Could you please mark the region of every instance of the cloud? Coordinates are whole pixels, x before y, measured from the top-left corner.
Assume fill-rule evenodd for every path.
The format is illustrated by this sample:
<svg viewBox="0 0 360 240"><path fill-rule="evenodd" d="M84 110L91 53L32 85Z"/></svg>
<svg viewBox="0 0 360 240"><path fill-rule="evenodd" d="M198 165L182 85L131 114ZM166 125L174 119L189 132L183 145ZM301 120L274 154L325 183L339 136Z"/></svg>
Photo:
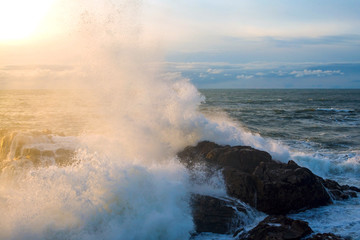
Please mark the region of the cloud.
<svg viewBox="0 0 360 240"><path fill-rule="evenodd" d="M319 77L323 76L338 75L343 75L344 73L339 70L309 70L305 69L301 71L293 71L289 74L292 75L293 75L296 77L313 76L317 76Z"/></svg>
<svg viewBox="0 0 360 240"><path fill-rule="evenodd" d="M275 75L278 76L283 77L281 76L286 76L288 73L281 70L276 70L278 71L271 71L270 73Z"/></svg>
<svg viewBox="0 0 360 240"><path fill-rule="evenodd" d="M71 87L69 82L73 83L77 80L83 78L84 74L78 69L72 66L62 65L9 65L5 66L0 66L0 73L1 89L26 89L33 88L37 89L50 88L66 88Z"/></svg>
<svg viewBox="0 0 360 240"><path fill-rule="evenodd" d="M201 73L199 75L200 78L204 78L207 77L207 74Z"/></svg>
<svg viewBox="0 0 360 240"><path fill-rule="evenodd" d="M262 72L258 72L254 74L257 76L265 76L266 74Z"/></svg>
<svg viewBox="0 0 360 240"><path fill-rule="evenodd" d="M51 71L68 71L73 69L73 66L65 65L8 65L0 67L0 71L33 71L31 70L44 71L48 70Z"/></svg>
<svg viewBox="0 0 360 240"><path fill-rule="evenodd" d="M209 68L207 71L208 73L215 74L219 74L223 72L223 70L221 69L213 69Z"/></svg>
<svg viewBox="0 0 360 240"><path fill-rule="evenodd" d="M239 79L250 79L254 77L253 75L248 75L240 74L242 75L237 75L236 78Z"/></svg>
<svg viewBox="0 0 360 240"><path fill-rule="evenodd" d="M313 37L309 36L299 37L285 37L279 38L281 37L268 36L260 37L256 40L266 43L274 44L278 47L290 47L310 45L311 46L317 46L321 45L323 46L328 45L335 46L348 45L346 46L353 45L358 45L360 41L360 34L341 34L339 35L333 35Z"/></svg>

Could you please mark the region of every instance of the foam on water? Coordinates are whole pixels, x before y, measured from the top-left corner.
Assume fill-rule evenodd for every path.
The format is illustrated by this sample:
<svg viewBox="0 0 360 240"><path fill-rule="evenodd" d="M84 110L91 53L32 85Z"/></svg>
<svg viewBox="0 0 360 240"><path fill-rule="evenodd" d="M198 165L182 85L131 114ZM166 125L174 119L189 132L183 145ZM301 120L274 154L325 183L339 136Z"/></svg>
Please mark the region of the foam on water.
<svg viewBox="0 0 360 240"><path fill-rule="evenodd" d="M152 99L145 88L139 88L149 101L142 104L144 95L134 97L127 95L131 101L141 105L136 109L132 108L124 110L113 105L109 112L107 104L98 116L105 116L99 128L78 136L64 136L49 132L15 132L6 134L2 139L2 165L0 179L0 208L6 222L0 226L0 238L13 239L98 239L187 239L194 229L189 202L191 192L222 196L227 196L220 173L206 179L201 177L202 172L197 170L194 183L188 173L175 157L175 153L190 144L194 144L201 139L222 140L231 143L246 142L246 137L253 138L251 134L235 137L242 132L230 123L211 121L196 110L202 98L193 85L186 80L177 78L162 78L159 85L165 90L155 91ZM254 218L249 216L250 221Z"/></svg>
<svg viewBox="0 0 360 240"><path fill-rule="evenodd" d="M318 111L322 111L335 112L343 112L348 113L355 112L355 110L345 109L328 108L327 108L319 108L315 109Z"/></svg>
<svg viewBox="0 0 360 240"><path fill-rule="evenodd" d="M101 134L103 135L89 134L78 136L62 136L47 132L12 133L3 137L2 152L4 153L0 178L0 206L3 216L8 221L1 225L0 238L13 239L101 239L143 239L187 239L194 230L189 203L190 192L218 196L227 196L221 174L217 172L209 177L198 167L190 178L189 174L172 154L179 148L178 143L181 139L181 145L195 143L186 139L160 138L153 134L152 125L148 125L145 132L139 130L144 138L137 144L145 144L149 137L154 137L147 147L134 145L129 151L129 143L115 135ZM222 127L194 111L190 118L172 119L181 126L168 124L168 118L163 130L184 129L200 140L208 134L209 126L215 127L212 136L216 137L215 133L227 140L226 135L230 133L223 129L231 129L241 133L241 129L237 129L233 126ZM250 212L246 216L250 226L260 214ZM63 156L62 162L56 160L59 149L71 154ZM118 129L113 132L119 134ZM129 135L130 139L136 136ZM159 155L162 150L164 155Z"/></svg>
<svg viewBox="0 0 360 240"><path fill-rule="evenodd" d="M186 171L175 160L165 164L146 167L115 159L110 159L106 156L90 153L86 150L79 150L74 157L74 164L62 168L55 166L44 168L33 169L11 179L1 179L1 207L3 219L8 219L1 225L0 238L5 239L128 239L140 239L145 237L149 239L187 239L193 227L190 209L188 204L187 177Z"/></svg>
<svg viewBox="0 0 360 240"><path fill-rule="evenodd" d="M244 145L253 147L257 149L266 151L270 153L274 159L286 162L290 159L290 154L288 148L280 142L272 139L266 138L261 137L260 134L253 133L247 130L242 127L237 123L224 114L215 115L213 114L207 114L202 127L204 135L202 137L203 140L210 140L222 144L226 144L234 146L237 145Z"/></svg>
<svg viewBox="0 0 360 240"><path fill-rule="evenodd" d="M293 152L291 156L300 166L306 167L313 171L316 174L324 178L327 178L335 180L342 184L345 184L359 186L360 184L358 177L360 174L360 162L359 153L355 151L341 154L337 153L315 153Z"/></svg>
<svg viewBox="0 0 360 240"><path fill-rule="evenodd" d="M343 237L348 237L355 240L359 239L360 221L360 197L354 198L344 201L335 201L334 204L313 209L311 209L301 213L290 215L291 218L307 221L315 233L326 233L330 232L334 233Z"/></svg>
<svg viewBox="0 0 360 240"><path fill-rule="evenodd" d="M189 81L178 76L158 78L158 83L164 90L151 94L145 89L138 87L145 95L146 99L151 101L141 105L144 100L141 95L126 101L141 104L137 110L133 108L124 110L115 105L108 112L109 105L103 107L100 116L107 116L98 129L78 136L64 136L49 132L16 132L5 135L2 140L2 171L0 177L0 207L4 217L8 219L0 228L0 238L13 239L56 239L187 239L194 230L189 202L191 193L198 193L221 197L226 197L226 192L221 173L215 172L210 176L199 166L189 173L176 159L175 153L185 147L203 139L231 145L248 145L270 152L275 159L286 161L292 156L301 166L307 166L321 176L335 176L347 173L358 175L358 154L347 155L346 160L330 161L325 156L291 152L283 145L276 141L263 138L246 130L224 115L214 116L203 115L196 109L203 99L196 89ZM313 220L313 212L309 211L302 217L310 219L311 228L322 230L320 220ZM67 160L61 164L56 159L58 149L68 150ZM253 226L262 215L248 212L248 226ZM19 161L33 163L35 159L38 164L18 165ZM349 224L350 234L358 226ZM210 235L215 240L226 236ZM337 204L347 211L347 205ZM139 111L145 111L139 120ZM201 234L198 239L210 236ZM159 101L165 97L167 101Z"/></svg>
<svg viewBox="0 0 360 240"><path fill-rule="evenodd" d="M79 103L69 96L64 96L49 102L41 98L35 103L29 101L24 105L16 105L17 111L27 114L35 124L27 124L24 114L12 115L11 123L6 113L12 113L11 104L5 104L5 117L0 121L9 124L2 137L0 187L0 211L4 220L0 226L0 239L187 239L194 229L189 202L191 188L187 171L177 161L175 153L187 145L196 143L201 137L198 119L203 117L195 111L203 98L189 81L178 76L169 76L149 67L149 61L156 61L157 55L155 51L142 45L139 14L142 5L142 1L59 1L58 18L68 17L74 28L57 37L64 43L72 43L79 58L72 62L59 64L79 64L73 67L75 76L58 80L61 85L83 90ZM74 124L74 128L85 125L88 129L74 129L77 134L63 136L53 133L35 133L33 127L40 128L44 126L54 132L60 132L58 121L70 121L66 128L72 127L69 113L87 117L78 124ZM70 59L66 51L55 58ZM57 161L58 153L64 153L62 161ZM56 42L48 44L48 48L56 48ZM20 121L20 126L29 126L29 129L17 129ZM48 111L63 106L62 111ZM30 99L36 96L36 92L28 95ZM81 115L90 109L91 114ZM36 56L32 56L33 63L37 61ZM52 26L57 29L59 22ZM55 115L49 118L49 112ZM84 110L78 105L85 105Z"/></svg>
<svg viewBox="0 0 360 240"><path fill-rule="evenodd" d="M276 153L276 145L267 140L243 130L230 121L209 119L197 111L197 107L203 99L194 86L186 80L177 77L162 79L160 86L165 90L152 94L155 98L136 109L119 110L116 105L111 111L96 116L107 116L98 129L78 136L64 136L49 132L19 132L9 133L2 138L2 166L0 178L0 206L3 216L8 221L0 226L0 238L13 239L98 239L187 239L194 230L189 202L191 192L223 197L227 197L221 173L215 173L209 177L200 168L191 174L176 160L175 153L185 147L203 139L211 140L225 144L244 144L262 148ZM250 226L261 214L248 212L247 218ZM131 101L141 104L143 100L142 96ZM145 111L139 119L137 111ZM139 89L146 93L146 89ZM104 106L103 110L110 106Z"/></svg>
<svg viewBox="0 0 360 240"><path fill-rule="evenodd" d="M49 103L40 98L37 103L17 106L23 114L13 115L9 124L7 116L3 119L10 126L2 133L0 187L0 211L4 220L0 226L0 239L187 239L194 230L189 203L191 192L227 197L222 177L218 172L208 178L200 168L194 173L189 172L176 160L176 153L189 145L193 145L202 140L210 140L221 144L248 145L268 152L276 159L286 162L291 156L287 147L279 142L246 130L226 116L203 115L198 109L204 98L190 82L177 74L164 74L161 70L152 68L150 63L158 61L158 52L152 47L144 46L141 33L141 19L139 15L143 1L66 1L60 13L70 13L74 15L68 22L81 23L59 40L73 43L79 56L71 84L78 89L86 88L86 92L81 94L80 103L92 111L73 126L85 125L88 129L68 131L75 134L62 135L58 122L71 119L64 117L70 112L82 116L83 112L69 96L53 100ZM56 109L62 101L68 103L51 117L47 118L48 109ZM255 222L260 213L248 214L250 225ZM36 132L43 124L53 132ZM68 78L58 80L65 86L70 83ZM359 162L356 157L347 164ZM3 109L12 114L7 104ZM66 124L65 129L71 128L72 124ZM42 113L31 118L37 112Z"/></svg>

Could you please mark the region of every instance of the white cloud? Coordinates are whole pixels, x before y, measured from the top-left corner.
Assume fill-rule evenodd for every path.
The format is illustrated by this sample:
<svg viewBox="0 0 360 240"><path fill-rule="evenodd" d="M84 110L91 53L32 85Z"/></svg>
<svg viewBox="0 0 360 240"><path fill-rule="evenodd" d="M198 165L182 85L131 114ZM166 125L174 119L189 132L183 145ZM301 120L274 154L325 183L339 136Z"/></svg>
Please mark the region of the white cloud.
<svg viewBox="0 0 360 240"><path fill-rule="evenodd" d="M0 89L38 89L61 88L65 88L78 87L77 83L85 76L81 69L74 66L62 65L13 65L9 66L0 66L0 78L1 84Z"/></svg>
<svg viewBox="0 0 360 240"><path fill-rule="evenodd" d="M277 71L271 71L271 73L276 75L279 76L284 76L288 74L289 73L279 70Z"/></svg>
<svg viewBox="0 0 360 240"><path fill-rule="evenodd" d="M207 71L208 73L215 74L219 74L223 72L223 70L221 69L213 69L209 68Z"/></svg>
<svg viewBox="0 0 360 240"><path fill-rule="evenodd" d="M265 76L266 74L262 72L258 72L254 75L259 76Z"/></svg>
<svg viewBox="0 0 360 240"><path fill-rule="evenodd" d="M199 75L200 78L204 78L207 77L207 74L201 73Z"/></svg>
<svg viewBox="0 0 360 240"><path fill-rule="evenodd" d="M239 79L250 79L254 77L253 75L247 75L241 74L243 75L237 75L236 78Z"/></svg>
<svg viewBox="0 0 360 240"><path fill-rule="evenodd" d="M342 74L344 73L339 70L319 70L321 69L315 70L309 70L305 69L302 71L293 71L289 74L292 75L293 75L296 77L312 76L316 76L320 77L322 76L339 75L344 75Z"/></svg>

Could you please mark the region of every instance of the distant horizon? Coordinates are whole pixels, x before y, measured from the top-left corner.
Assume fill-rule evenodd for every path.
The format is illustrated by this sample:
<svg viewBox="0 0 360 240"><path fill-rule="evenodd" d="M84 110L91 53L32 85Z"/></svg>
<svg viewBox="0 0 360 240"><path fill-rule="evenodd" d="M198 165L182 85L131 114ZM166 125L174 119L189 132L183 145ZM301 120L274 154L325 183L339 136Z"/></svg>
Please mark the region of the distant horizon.
<svg viewBox="0 0 360 240"><path fill-rule="evenodd" d="M360 88L196 88L199 90L360 90Z"/></svg>

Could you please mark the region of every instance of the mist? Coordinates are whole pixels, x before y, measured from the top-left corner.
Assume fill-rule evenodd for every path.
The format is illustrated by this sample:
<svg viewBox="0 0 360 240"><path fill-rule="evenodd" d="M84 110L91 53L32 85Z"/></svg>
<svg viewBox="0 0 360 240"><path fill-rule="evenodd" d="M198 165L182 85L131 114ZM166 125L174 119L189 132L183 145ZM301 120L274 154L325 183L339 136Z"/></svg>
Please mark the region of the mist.
<svg viewBox="0 0 360 240"><path fill-rule="evenodd" d="M279 159L288 159L287 149L276 143L245 131L225 115L206 116L198 111L198 107L205 99L189 80L177 73L166 73L158 63L164 59L160 41L149 41L143 30L145 24L143 19L144 3L140 1L63 1L55 2L42 31L28 42L18 42L6 47L6 55L10 56L0 71L2 87L8 89L24 89L20 91L3 91L5 109L12 116L5 121L9 126L2 133L1 145L0 208L6 222L0 228L0 238L13 239L117 239L188 239L194 230L189 201L192 192L219 188L220 181L213 187L206 183L193 187L187 170L178 161L176 153L189 145L193 145L202 140L212 140L222 144L243 144L255 146L267 150Z"/></svg>

